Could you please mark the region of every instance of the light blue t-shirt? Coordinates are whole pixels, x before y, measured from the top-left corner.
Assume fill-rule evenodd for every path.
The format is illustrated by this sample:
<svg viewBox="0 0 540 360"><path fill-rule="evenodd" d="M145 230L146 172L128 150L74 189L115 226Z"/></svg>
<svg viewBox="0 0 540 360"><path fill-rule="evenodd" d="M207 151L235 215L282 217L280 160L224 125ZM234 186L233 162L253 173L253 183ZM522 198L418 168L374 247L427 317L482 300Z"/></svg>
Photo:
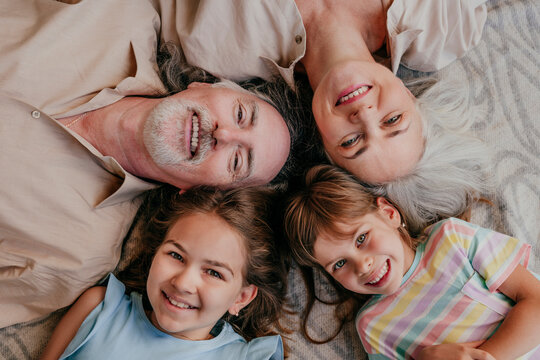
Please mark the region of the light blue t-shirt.
<svg viewBox="0 0 540 360"><path fill-rule="evenodd" d="M247 359L262 360L276 360L283 359L283 347L280 335L261 337L248 342L233 330L230 324L224 322L221 331L213 338L209 340L193 341L176 338L157 329L147 317L143 308L141 295L137 293L125 295L125 286L111 274L108 283L105 298L85 319L74 338L63 353L60 359L149 359L153 358L163 360L169 359L182 360L202 359L237 360Z"/></svg>

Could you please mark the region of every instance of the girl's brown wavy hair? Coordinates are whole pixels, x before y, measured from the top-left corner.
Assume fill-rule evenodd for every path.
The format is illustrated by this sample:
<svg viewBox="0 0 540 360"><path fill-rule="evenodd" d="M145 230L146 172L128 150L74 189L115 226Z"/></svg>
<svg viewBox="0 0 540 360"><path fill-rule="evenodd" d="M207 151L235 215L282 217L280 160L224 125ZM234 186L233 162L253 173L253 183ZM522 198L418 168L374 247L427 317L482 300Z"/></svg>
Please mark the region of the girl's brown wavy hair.
<svg viewBox="0 0 540 360"><path fill-rule="evenodd" d="M244 276L245 284L252 284L258 287L258 293L254 300L239 312L239 317L227 313L221 318L228 322L248 341L256 337L277 334L272 328L283 329L278 322L286 292L286 269L276 248L273 232L268 219L275 195L274 191L266 187L256 187L223 191L206 188L196 188L179 195L178 189L168 186L164 186L149 193L143 203L136 218L138 225L133 227L133 235L140 239L140 252L128 267L117 275L125 283L127 292L136 291L143 294L144 305L150 309L146 289L146 282L154 254L162 243L168 231L180 217L192 214L214 214L226 221L244 240L247 255Z"/></svg>

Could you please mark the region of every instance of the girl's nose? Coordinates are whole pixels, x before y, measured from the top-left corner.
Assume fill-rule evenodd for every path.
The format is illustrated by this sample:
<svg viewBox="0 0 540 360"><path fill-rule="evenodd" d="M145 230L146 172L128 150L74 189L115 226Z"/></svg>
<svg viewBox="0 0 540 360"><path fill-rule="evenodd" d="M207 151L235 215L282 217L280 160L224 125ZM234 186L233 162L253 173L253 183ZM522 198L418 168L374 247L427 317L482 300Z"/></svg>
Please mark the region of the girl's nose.
<svg viewBox="0 0 540 360"><path fill-rule="evenodd" d="M374 262L373 257L369 256L362 256L357 263L358 274L361 275L369 273L372 267Z"/></svg>
<svg viewBox="0 0 540 360"><path fill-rule="evenodd" d="M171 278L171 282L174 287L180 292L191 293L195 293L197 288L197 274L196 274L188 268L184 268L178 271L177 271L175 275Z"/></svg>

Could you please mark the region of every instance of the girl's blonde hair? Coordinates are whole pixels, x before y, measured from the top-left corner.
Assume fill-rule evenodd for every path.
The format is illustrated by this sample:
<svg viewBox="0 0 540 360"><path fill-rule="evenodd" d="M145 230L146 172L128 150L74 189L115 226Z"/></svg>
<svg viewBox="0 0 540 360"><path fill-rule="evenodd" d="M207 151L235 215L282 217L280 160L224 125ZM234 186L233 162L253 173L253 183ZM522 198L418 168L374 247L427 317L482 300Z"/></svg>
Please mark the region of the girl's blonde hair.
<svg viewBox="0 0 540 360"><path fill-rule="evenodd" d="M168 231L181 217L196 214L213 214L218 216L229 224L243 238L246 251L246 263L244 271L244 283L258 286L258 293L254 300L240 311L238 317L227 313L221 318L228 322L248 341L256 337L277 334L272 328L282 329L278 321L286 293L286 268L279 255L274 239L274 235L268 217L275 194L271 189L264 187L256 187L223 191L207 188L196 188L179 195L179 189L166 185L149 193L139 211L137 221L141 226L133 228L140 240L141 251L128 268L120 273L119 277L126 285L127 291L136 291L143 294L145 306L149 306L146 290L146 283L154 254L161 245Z"/></svg>

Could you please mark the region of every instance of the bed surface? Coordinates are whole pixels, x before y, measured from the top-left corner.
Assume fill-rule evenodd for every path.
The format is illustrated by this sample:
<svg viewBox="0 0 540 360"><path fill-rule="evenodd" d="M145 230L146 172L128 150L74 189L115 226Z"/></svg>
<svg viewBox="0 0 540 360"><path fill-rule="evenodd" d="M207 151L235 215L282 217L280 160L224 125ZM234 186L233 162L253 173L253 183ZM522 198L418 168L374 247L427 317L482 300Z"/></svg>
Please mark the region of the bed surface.
<svg viewBox="0 0 540 360"><path fill-rule="evenodd" d="M469 87L472 95L471 102L484 106L486 117L474 124L473 132L487 143L492 151L495 192L489 197L493 202L493 206L482 204L474 205L471 222L512 235L532 245L530 269L540 274L540 168L540 3L536 0L488 0L488 16L481 42L464 57L437 73L437 77L442 81L457 80ZM0 329L0 359L33 359L38 357L63 311L61 310L44 319ZM353 324L349 324L337 338L327 344L315 345L307 342L299 332L289 335L288 343L291 348L290 359L362 359L366 358L355 332ZM323 338L333 331L333 310L330 306L316 306L310 322L310 332L314 338ZM297 271L293 270L290 275L289 297L297 310L301 310L304 299L302 282ZM414 76L413 72L402 68L398 74L404 78ZM322 281L317 291L328 296L327 288ZM129 245L120 265L125 264L130 253ZM135 241L130 246L137 246Z"/></svg>

